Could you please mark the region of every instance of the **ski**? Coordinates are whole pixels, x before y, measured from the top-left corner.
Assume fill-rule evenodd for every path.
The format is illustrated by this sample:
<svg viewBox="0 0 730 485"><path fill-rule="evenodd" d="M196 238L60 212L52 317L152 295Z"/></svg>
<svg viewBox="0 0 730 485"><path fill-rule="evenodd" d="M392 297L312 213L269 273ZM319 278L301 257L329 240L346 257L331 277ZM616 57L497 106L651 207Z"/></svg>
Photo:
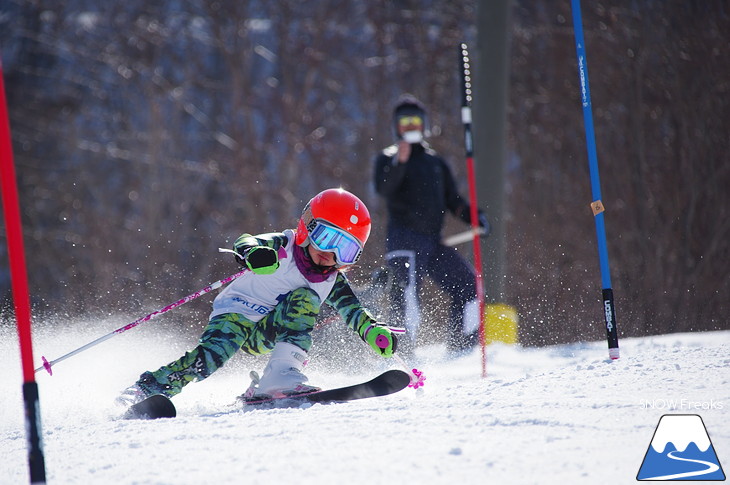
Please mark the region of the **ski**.
<svg viewBox="0 0 730 485"><path fill-rule="evenodd" d="M171 418L176 417L176 408L168 397L161 395L153 395L138 403L131 406L122 417L124 419L148 419Z"/></svg>
<svg viewBox="0 0 730 485"><path fill-rule="evenodd" d="M274 404L283 407L297 406L306 403L331 403L346 402L365 398L385 396L395 393L407 387L410 382L410 375L403 371L394 369L385 372L368 381L344 387L287 396L258 398L249 398L239 395L238 400L246 407L254 407L266 404Z"/></svg>
<svg viewBox="0 0 730 485"><path fill-rule="evenodd" d="M410 382L410 375L403 371L394 369L385 372L368 381L344 387L288 396L252 399L241 396L237 398L245 407L275 404L284 407L296 406L305 403L330 403L345 402L367 398L385 396L395 393L407 387ZM144 400L131 406L121 418L126 419L141 419L145 420L176 417L176 408L170 399L162 395L154 395Z"/></svg>

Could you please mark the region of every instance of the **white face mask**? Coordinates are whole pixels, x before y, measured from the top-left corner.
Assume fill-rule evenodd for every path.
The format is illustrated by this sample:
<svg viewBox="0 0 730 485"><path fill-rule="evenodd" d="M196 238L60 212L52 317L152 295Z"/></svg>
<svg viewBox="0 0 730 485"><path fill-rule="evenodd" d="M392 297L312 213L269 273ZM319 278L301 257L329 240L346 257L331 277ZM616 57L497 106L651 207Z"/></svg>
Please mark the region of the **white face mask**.
<svg viewBox="0 0 730 485"><path fill-rule="evenodd" d="M420 143L423 139L423 133L418 130L413 130L411 131L407 131L402 134L402 139L410 144Z"/></svg>

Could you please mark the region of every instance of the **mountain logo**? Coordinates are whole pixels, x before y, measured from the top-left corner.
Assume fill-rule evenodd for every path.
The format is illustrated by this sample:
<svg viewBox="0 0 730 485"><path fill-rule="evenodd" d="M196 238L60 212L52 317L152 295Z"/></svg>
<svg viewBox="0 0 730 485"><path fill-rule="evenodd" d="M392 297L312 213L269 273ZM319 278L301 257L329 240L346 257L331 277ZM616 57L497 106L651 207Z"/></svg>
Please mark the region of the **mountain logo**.
<svg viewBox="0 0 730 485"><path fill-rule="evenodd" d="M680 480L724 481L726 478L706 429L704 423L699 415L678 415L670 414L661 417L636 478L638 481L649 480L657 481Z"/></svg>

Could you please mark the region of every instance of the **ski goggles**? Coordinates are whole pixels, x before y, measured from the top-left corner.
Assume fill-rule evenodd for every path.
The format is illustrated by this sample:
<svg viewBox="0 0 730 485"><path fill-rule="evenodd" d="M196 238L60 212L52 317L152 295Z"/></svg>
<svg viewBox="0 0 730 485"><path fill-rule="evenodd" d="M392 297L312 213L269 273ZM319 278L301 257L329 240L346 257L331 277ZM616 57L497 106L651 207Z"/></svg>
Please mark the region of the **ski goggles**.
<svg viewBox="0 0 730 485"><path fill-rule="evenodd" d="M398 117L397 122L400 127L417 126L423 126L424 121L421 116L411 115L413 116L402 116Z"/></svg>
<svg viewBox="0 0 730 485"><path fill-rule="evenodd" d="M316 221L316 225L309 235L310 241L317 250L334 253L337 264L352 264L356 262L362 252L363 248L361 242L345 231L322 221Z"/></svg>

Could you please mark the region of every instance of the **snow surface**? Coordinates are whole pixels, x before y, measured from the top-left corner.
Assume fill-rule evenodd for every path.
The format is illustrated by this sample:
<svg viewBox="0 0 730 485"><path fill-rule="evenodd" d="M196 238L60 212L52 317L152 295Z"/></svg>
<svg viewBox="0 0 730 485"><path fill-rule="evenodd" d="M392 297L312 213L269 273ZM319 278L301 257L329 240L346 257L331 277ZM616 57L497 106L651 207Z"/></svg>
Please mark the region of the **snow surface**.
<svg viewBox="0 0 730 485"><path fill-rule="evenodd" d="M238 355L208 380L190 385L175 400L178 418L153 421L122 421L112 399L141 373L175 359L196 341L152 325L127 332L54 366L54 376L38 373L47 477L50 484L192 484L253 483L342 484L630 484L634 481L662 414L697 414L702 417L724 471L730 470L730 331L622 339L620 360L608 361L605 341L529 349L498 344L488 347L488 378L481 378L479 350L460 359L446 360L442 346L434 345L417 349L416 365L428 378L422 390L407 389L392 396L332 405L314 405L307 408L243 411L232 403L248 384L248 369L262 369L263 360ZM0 364L3 370L0 409L0 484L29 484L21 391L21 369L14 326L0 326ZM120 326L107 323L78 324L67 330L34 330L36 359L54 359ZM310 382L327 387L357 382L376 375L393 362L364 359L359 371L333 371L322 353L309 366Z"/></svg>

